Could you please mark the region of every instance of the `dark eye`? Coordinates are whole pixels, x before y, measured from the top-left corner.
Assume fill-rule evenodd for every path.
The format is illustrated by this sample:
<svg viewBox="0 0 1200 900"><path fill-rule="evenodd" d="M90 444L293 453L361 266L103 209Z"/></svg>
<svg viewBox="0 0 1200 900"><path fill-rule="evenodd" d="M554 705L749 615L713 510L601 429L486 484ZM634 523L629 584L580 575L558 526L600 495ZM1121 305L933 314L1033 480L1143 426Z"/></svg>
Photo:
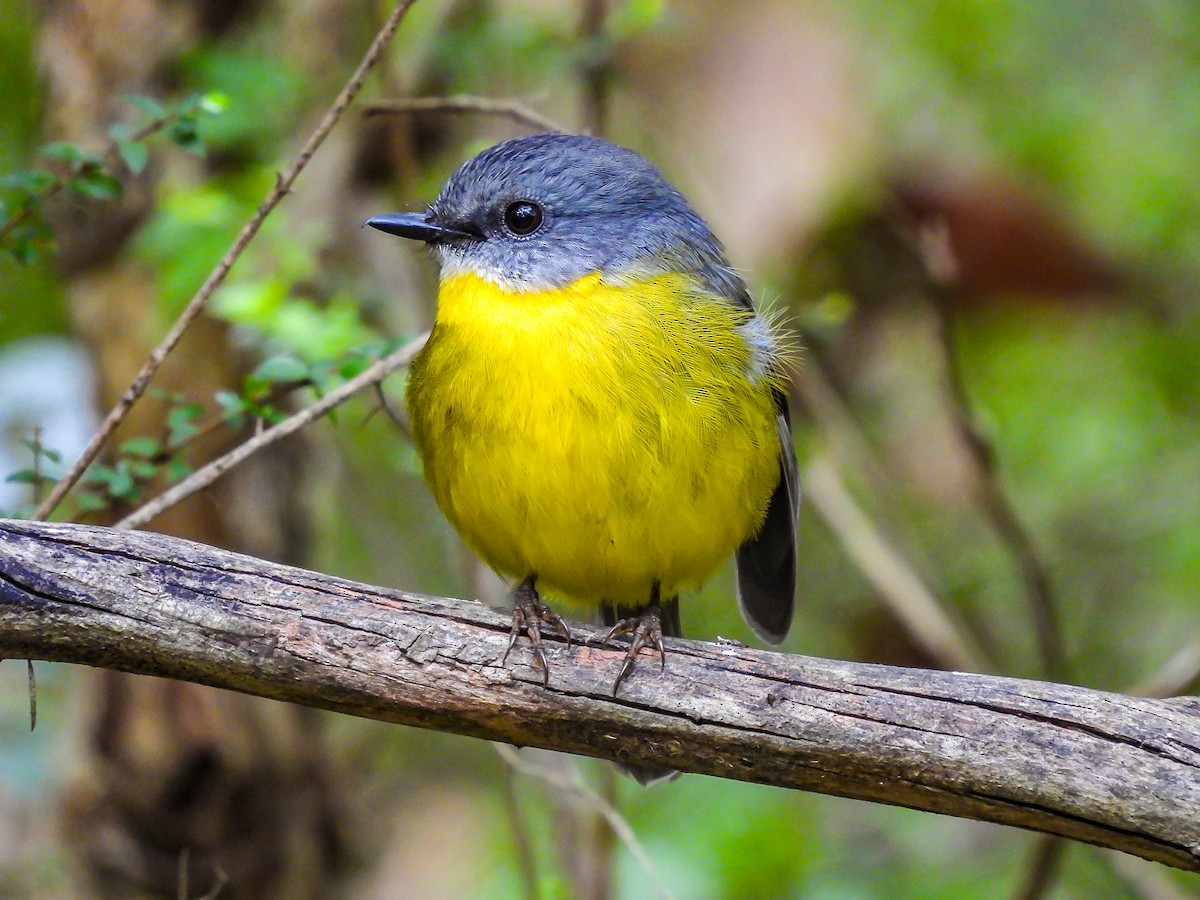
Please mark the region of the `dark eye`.
<svg viewBox="0 0 1200 900"><path fill-rule="evenodd" d="M514 235L525 236L534 233L543 223L543 212L540 206L530 201L522 200L509 204L504 211L504 224Z"/></svg>

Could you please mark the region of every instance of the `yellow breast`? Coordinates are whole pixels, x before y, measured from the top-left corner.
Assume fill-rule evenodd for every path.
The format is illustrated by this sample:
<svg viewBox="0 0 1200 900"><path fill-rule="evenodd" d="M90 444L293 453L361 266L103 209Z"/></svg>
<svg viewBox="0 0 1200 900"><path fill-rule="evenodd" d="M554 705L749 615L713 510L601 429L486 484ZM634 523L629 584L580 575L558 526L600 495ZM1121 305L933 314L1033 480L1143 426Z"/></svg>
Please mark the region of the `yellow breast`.
<svg viewBox="0 0 1200 900"><path fill-rule="evenodd" d="M768 499L780 475L772 376L753 377L755 360L739 329L753 312L699 290L686 276L670 276L617 287L592 274L556 291L511 293L471 274L443 278L436 325L425 350L413 363L408 397L414 437L436 500L469 545L497 571L519 578L535 573L542 593L577 602L644 604L656 579L666 597L702 581L761 526Z"/></svg>

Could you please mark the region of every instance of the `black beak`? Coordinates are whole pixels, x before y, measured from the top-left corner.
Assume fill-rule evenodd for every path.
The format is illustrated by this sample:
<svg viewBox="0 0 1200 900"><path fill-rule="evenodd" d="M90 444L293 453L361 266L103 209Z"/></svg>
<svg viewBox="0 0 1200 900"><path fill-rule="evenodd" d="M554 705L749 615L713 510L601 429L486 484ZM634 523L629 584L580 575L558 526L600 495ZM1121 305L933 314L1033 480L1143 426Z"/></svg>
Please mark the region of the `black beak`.
<svg viewBox="0 0 1200 900"><path fill-rule="evenodd" d="M417 213L396 213L375 216L365 221L366 225L390 234L427 243L443 243L458 239L474 239L478 236L465 231L448 227L428 220L425 214Z"/></svg>

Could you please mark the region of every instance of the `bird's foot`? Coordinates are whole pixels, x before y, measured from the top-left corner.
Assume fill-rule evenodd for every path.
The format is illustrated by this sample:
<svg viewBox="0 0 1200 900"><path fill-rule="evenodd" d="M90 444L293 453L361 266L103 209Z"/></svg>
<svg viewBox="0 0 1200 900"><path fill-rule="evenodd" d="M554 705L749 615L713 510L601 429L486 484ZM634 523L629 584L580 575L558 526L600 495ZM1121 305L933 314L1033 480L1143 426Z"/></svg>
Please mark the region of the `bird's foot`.
<svg viewBox="0 0 1200 900"><path fill-rule="evenodd" d="M632 636L630 645L625 655L624 662L615 682L612 693L615 697L622 681L633 670L636 658L641 649L651 646L656 648L660 655L660 668L665 671L665 649L662 641L663 636L661 611L658 605L652 605L639 615L619 620L606 635L606 642L618 636L628 634Z"/></svg>
<svg viewBox="0 0 1200 900"><path fill-rule="evenodd" d="M563 618L541 602L540 596L536 590L534 576L524 578L515 591L510 637L501 665L505 663L520 634L524 632L529 638L535 657L543 672L543 686L548 687L548 664L542 644L540 629L542 623L550 623L569 643L572 637Z"/></svg>

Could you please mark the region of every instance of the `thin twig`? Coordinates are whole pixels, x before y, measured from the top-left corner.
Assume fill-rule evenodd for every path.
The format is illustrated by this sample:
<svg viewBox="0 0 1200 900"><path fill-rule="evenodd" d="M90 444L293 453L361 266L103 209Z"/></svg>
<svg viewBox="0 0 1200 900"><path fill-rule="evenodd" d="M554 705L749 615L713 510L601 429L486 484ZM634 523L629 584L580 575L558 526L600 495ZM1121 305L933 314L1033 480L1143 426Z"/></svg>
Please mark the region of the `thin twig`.
<svg viewBox="0 0 1200 900"><path fill-rule="evenodd" d="M954 319L947 290L958 280L959 272L945 223L934 223L920 226L915 233L916 249L924 263L929 277L928 293L936 318L936 335L941 351L944 381L951 422L975 469L979 503L985 516L1016 564L1025 587L1036 638L1038 653L1044 674L1055 681L1069 678L1069 663L1058 615L1058 604L1047 566L1039 555L1033 537L1020 518L1002 483L995 448L974 417L963 374L955 336Z"/></svg>
<svg viewBox="0 0 1200 900"><path fill-rule="evenodd" d="M402 19L416 0L398 0L394 9L378 33L353 74L293 162L276 180L275 185L160 343L152 352L121 398L108 414L82 454L69 471L57 484L35 513L35 520L44 520L49 517L99 454L132 407L144 393L155 374L256 234L267 216L290 191L295 181L359 91L367 74L380 56Z"/></svg>
<svg viewBox="0 0 1200 900"><path fill-rule="evenodd" d="M189 881L188 877L190 850L190 847L183 847L179 853L177 861L177 885L176 894L177 900L189 900Z"/></svg>
<svg viewBox="0 0 1200 900"><path fill-rule="evenodd" d="M383 115L404 115L428 113L471 113L504 117L540 131L568 131L562 125L517 101L495 99L471 95L451 95L439 97L412 98L375 102L364 105L363 116L368 117Z"/></svg>
<svg viewBox="0 0 1200 900"><path fill-rule="evenodd" d="M508 767L505 782L505 801L513 831L514 842L516 847L516 858L526 900L539 900L540 894L536 861L534 854L527 821L522 810L516 781L517 773L514 768Z"/></svg>
<svg viewBox="0 0 1200 900"><path fill-rule="evenodd" d="M1042 900L1052 888L1061 868L1063 854L1067 845L1065 840L1056 836L1040 835L1035 840L1032 846L1032 852L1025 876L1014 895L1014 900Z"/></svg>
<svg viewBox="0 0 1200 900"><path fill-rule="evenodd" d="M37 721L37 691L36 676L32 659L27 659L27 681L29 702L30 722L30 731L35 730Z"/></svg>
<svg viewBox="0 0 1200 900"><path fill-rule="evenodd" d="M0 245L9 237L9 235L26 221L32 214L34 206L26 201L18 212L0 226ZM57 195L65 187L65 182L60 179L50 184L42 194L40 200L45 201Z"/></svg>
<svg viewBox="0 0 1200 900"><path fill-rule="evenodd" d="M596 823L597 827L593 829L593 838L596 844L593 850L594 857L600 861L597 867L597 879L604 878L603 882L598 886L597 895L608 898L614 895L613 884L617 843L616 834L606 821ZM618 804L617 770L611 765L600 765L597 777L600 781L596 792L611 806L616 809Z"/></svg>
<svg viewBox="0 0 1200 900"><path fill-rule="evenodd" d="M995 653L989 653L990 641L981 646L979 638L955 621L919 573L919 567L886 535L901 521L894 503L894 479L861 428L824 362L817 339L803 337L807 360L795 383L795 393L820 433L832 480L813 485L818 491L828 486L828 491L813 497L818 509L844 546L849 558L876 588L880 598L926 652L944 668L995 671ZM879 510L875 520L850 496L840 473L851 465L865 480ZM826 475L818 469L816 476Z"/></svg>
<svg viewBox="0 0 1200 900"><path fill-rule="evenodd" d="M210 890L203 895L199 900L216 900L225 886L229 881L229 877L219 864L214 866L213 882Z"/></svg>
<svg viewBox="0 0 1200 900"><path fill-rule="evenodd" d="M607 13L607 0L583 0L583 10L581 32L583 56L580 65L583 83L583 123L587 134L599 136L604 134L607 125L609 101L609 89L612 73L612 56L605 28Z"/></svg>
<svg viewBox="0 0 1200 900"><path fill-rule="evenodd" d="M40 502L43 488L42 458L43 454L42 437L42 430L40 425L36 425L33 430L32 444L33 456L32 464L33 474L33 481L32 485L34 502Z"/></svg>
<svg viewBox="0 0 1200 900"><path fill-rule="evenodd" d="M402 348L376 362L357 376L331 391L315 403L239 445L231 451L204 466L165 492L116 523L113 527L121 529L140 529L163 512L213 483L223 474L271 444L299 430L344 402L357 392L379 382L383 378L406 365L424 345L429 333L425 333L409 342Z"/></svg>
<svg viewBox="0 0 1200 900"><path fill-rule="evenodd" d="M599 812L645 873L653 889L666 900L673 896L660 878L651 861L629 824L619 811L598 794L575 778L568 778L559 773L542 766L530 763L521 758L515 749L505 744L493 743L494 747L504 761L514 770L537 778L559 789L573 794Z"/></svg>
<svg viewBox="0 0 1200 900"><path fill-rule="evenodd" d="M823 441L843 469L852 467L863 480L876 502L887 504L884 512L890 521L903 520L894 499L896 478L868 437L846 398L846 387L839 382L818 338L798 328L798 338L804 349L804 362L797 372L793 386L793 394L800 402L819 430Z"/></svg>
<svg viewBox="0 0 1200 900"><path fill-rule="evenodd" d="M1195 900L1197 894L1193 891L1185 890L1181 885L1171 878L1170 873L1162 867L1139 858L1115 851L1109 850L1103 854L1117 874L1132 891L1143 900Z"/></svg>
<svg viewBox="0 0 1200 900"><path fill-rule="evenodd" d="M395 410L384 392L380 382L373 387L377 397L378 405L371 411L370 416L372 416L381 409L401 433L407 436L411 435L410 423L403 412Z"/></svg>
<svg viewBox="0 0 1200 900"><path fill-rule="evenodd" d="M1025 587L1043 674L1054 680L1067 680L1069 676L1068 658L1058 617L1058 605L1047 567L1039 554L1032 536L1017 513L1001 481L993 445L974 419L965 386L954 334L954 322L947 298L935 289L932 304L936 312L938 340L941 348L947 397L951 422L970 458L976 471L980 505L987 519L1016 564Z"/></svg>
<svg viewBox="0 0 1200 900"><path fill-rule="evenodd" d="M971 645L907 561L895 550L856 503L845 487L832 460L818 451L804 470L802 480L803 487L854 563L875 588L908 632L941 667L957 671L986 671L982 653Z"/></svg>
<svg viewBox="0 0 1200 900"><path fill-rule="evenodd" d="M1175 653L1150 676L1127 691L1131 695L1149 697L1171 697L1192 694L1200 687L1200 641L1192 641Z"/></svg>

